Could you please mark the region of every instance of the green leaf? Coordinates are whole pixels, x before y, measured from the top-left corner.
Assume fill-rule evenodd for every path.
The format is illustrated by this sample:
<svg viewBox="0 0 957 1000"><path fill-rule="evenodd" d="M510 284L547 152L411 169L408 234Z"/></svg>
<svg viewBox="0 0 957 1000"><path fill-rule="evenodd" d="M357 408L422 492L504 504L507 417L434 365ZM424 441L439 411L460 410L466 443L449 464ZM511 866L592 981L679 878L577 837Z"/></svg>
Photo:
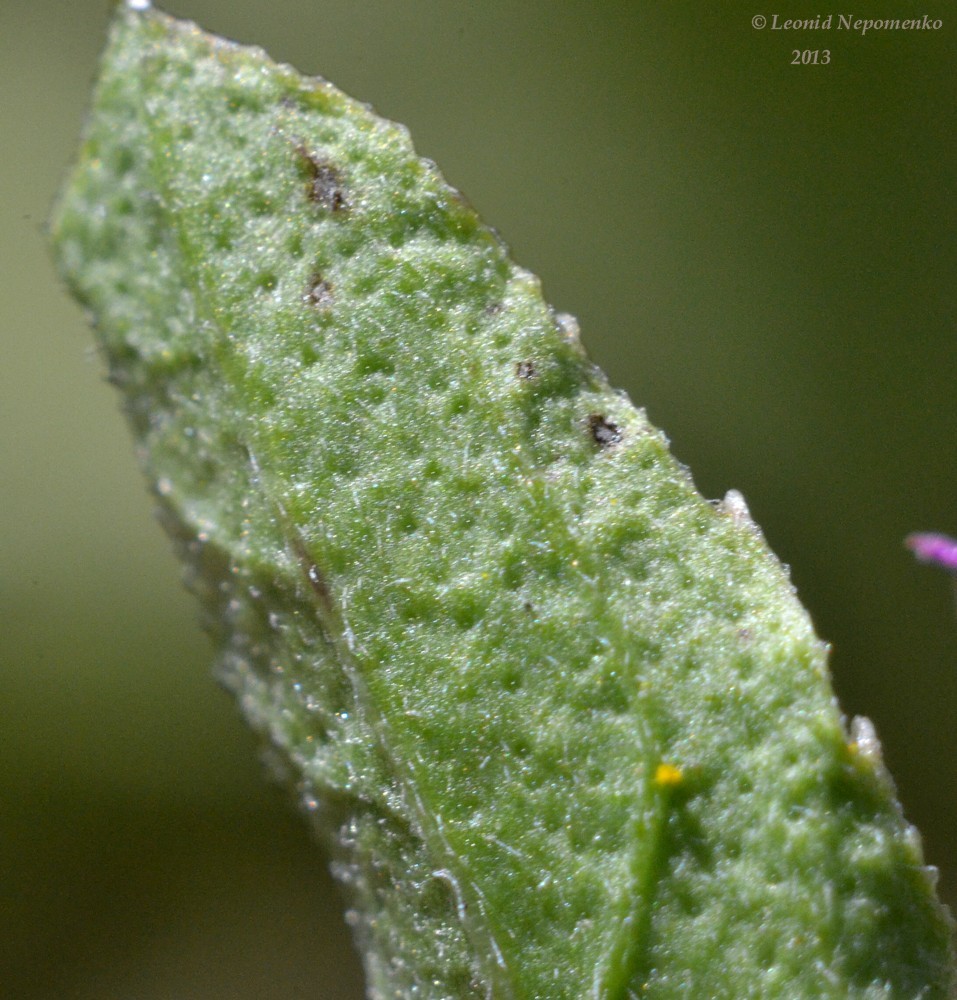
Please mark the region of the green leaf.
<svg viewBox="0 0 957 1000"><path fill-rule="evenodd" d="M500 240L412 147L406 132L330 86L157 12L119 7L79 159L55 213L53 233L60 270L93 317L114 383L122 389L140 457L216 643L220 674L252 724L281 752L290 778L330 844L375 996L535 998L946 997L954 981L949 927L914 832L902 818L867 721L848 736L830 690L825 649L737 494L714 506L702 499L656 429L583 355L574 321L544 303L537 279L511 262Z"/></svg>

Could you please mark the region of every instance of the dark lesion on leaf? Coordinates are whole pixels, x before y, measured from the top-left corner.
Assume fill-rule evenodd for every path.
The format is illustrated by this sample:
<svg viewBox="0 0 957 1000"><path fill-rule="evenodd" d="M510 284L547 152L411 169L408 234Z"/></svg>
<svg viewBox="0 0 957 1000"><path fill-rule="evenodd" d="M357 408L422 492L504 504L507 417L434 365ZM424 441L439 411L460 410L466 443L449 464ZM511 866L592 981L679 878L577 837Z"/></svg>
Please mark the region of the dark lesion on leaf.
<svg viewBox="0 0 957 1000"><path fill-rule="evenodd" d="M529 360L523 360L516 364L515 372L517 377L524 380L531 380L537 377L538 373L533 361Z"/></svg>
<svg viewBox="0 0 957 1000"><path fill-rule="evenodd" d="M311 306L322 309L329 307L333 300L333 286L319 271L315 271L310 276L305 288L302 298L305 303Z"/></svg>
<svg viewBox="0 0 957 1000"><path fill-rule="evenodd" d="M348 209L349 205L341 172L338 167L321 154L310 150L300 142L295 148L307 179L307 197L311 201L327 211L335 213Z"/></svg>
<svg viewBox="0 0 957 1000"><path fill-rule="evenodd" d="M290 543L296 558L303 570L309 586L316 598L322 618L322 624L327 627L335 613L335 606L330 588L327 580L308 552L302 538L294 530L290 536Z"/></svg>
<svg viewBox="0 0 957 1000"><path fill-rule="evenodd" d="M606 447L619 443L623 435L618 426L606 418L603 414L593 413L587 419L587 424L593 439L600 447Z"/></svg>
<svg viewBox="0 0 957 1000"><path fill-rule="evenodd" d="M309 588L315 597L318 614L318 624L326 640L331 643L335 634L342 630L338 626L337 609L329 582L311 555L305 542L280 500L274 499L275 512L284 537L291 548L291 552L306 578ZM261 466L253 451L242 443L240 446L245 453L251 470L251 482L258 490L263 490Z"/></svg>

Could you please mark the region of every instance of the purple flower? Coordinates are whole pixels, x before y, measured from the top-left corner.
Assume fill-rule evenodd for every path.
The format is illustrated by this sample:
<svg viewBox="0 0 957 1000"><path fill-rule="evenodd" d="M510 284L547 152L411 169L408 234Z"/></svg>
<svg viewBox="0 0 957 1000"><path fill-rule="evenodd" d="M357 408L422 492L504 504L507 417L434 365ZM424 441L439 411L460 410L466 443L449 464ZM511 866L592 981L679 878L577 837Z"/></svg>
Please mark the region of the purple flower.
<svg viewBox="0 0 957 1000"><path fill-rule="evenodd" d="M949 571L957 572L957 540L942 534L932 533L913 533L908 536L905 541L906 546L912 551L918 560L936 565Z"/></svg>

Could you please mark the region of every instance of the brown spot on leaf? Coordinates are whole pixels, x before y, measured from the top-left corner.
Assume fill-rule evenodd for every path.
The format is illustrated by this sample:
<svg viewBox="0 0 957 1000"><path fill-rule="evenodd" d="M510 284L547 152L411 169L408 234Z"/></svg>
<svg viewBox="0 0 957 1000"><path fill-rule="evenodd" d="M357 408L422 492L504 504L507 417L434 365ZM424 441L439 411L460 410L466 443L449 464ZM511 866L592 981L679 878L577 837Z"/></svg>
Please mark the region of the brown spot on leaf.
<svg viewBox="0 0 957 1000"><path fill-rule="evenodd" d="M303 301L309 305L319 308L328 308L333 302L333 289L331 284L325 280L321 273L317 271L312 274L303 293Z"/></svg>
<svg viewBox="0 0 957 1000"><path fill-rule="evenodd" d="M317 599L318 604L324 620L322 624L325 626L334 614L335 608L328 582L309 554L304 543L298 534L293 533L291 537L292 548L304 572L310 588Z"/></svg>
<svg viewBox="0 0 957 1000"><path fill-rule="evenodd" d="M296 151L300 156L307 178L307 195L310 200L330 212L340 212L349 207L345 192L345 186L340 171L335 165L319 154L311 151L301 144L296 146Z"/></svg>
<svg viewBox="0 0 957 1000"><path fill-rule="evenodd" d="M607 419L604 415L595 413L588 416L588 425L594 440L600 447L606 447L618 443L621 439L622 435L618 426Z"/></svg>

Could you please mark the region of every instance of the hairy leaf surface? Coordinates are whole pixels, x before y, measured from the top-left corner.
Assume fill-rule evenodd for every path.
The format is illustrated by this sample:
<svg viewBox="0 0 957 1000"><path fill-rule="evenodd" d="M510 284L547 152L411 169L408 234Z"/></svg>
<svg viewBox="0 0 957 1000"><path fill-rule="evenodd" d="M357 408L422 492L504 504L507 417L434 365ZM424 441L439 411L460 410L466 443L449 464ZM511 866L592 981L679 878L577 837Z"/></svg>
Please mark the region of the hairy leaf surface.
<svg viewBox="0 0 957 1000"><path fill-rule="evenodd" d="M279 752L305 804L329 839L375 997L618 998L639 997L946 997L951 983L950 932L912 831L902 819L873 740L849 737L832 696L823 646L738 496L716 506L704 501L648 420L585 358L574 321L545 304L537 279L511 262L500 240L412 147L407 132L326 84L155 11L118 8L79 159L55 213L54 236L61 271L93 317L114 383L122 390L142 463L215 637L220 674L251 722Z"/></svg>

